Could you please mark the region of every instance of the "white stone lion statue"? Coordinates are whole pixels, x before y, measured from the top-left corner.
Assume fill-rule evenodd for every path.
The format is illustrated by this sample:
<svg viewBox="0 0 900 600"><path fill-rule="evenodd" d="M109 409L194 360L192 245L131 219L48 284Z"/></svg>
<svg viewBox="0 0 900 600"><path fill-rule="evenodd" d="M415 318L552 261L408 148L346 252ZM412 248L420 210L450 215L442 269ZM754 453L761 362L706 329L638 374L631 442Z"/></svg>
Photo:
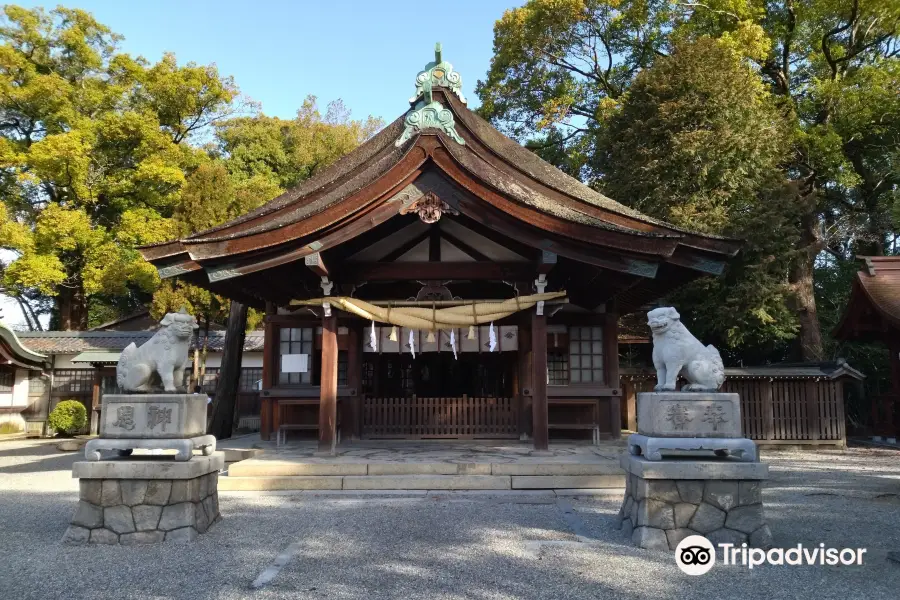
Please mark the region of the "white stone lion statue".
<svg viewBox="0 0 900 600"><path fill-rule="evenodd" d="M674 307L661 307L648 312L648 322L653 338L653 347L652 358L657 374L657 384L654 391L675 391L677 376L681 374L689 383L681 391L717 391L725 379L724 365L718 350L712 345L704 346L680 321L680 315Z"/></svg>
<svg viewBox="0 0 900 600"><path fill-rule="evenodd" d="M117 383L122 392L144 392L153 390L153 375L157 372L165 392L176 392L183 388L184 373L188 360L189 347L194 330L198 328L197 319L182 309L177 313L167 313L160 323L161 329L139 348L133 342L122 351L117 366Z"/></svg>

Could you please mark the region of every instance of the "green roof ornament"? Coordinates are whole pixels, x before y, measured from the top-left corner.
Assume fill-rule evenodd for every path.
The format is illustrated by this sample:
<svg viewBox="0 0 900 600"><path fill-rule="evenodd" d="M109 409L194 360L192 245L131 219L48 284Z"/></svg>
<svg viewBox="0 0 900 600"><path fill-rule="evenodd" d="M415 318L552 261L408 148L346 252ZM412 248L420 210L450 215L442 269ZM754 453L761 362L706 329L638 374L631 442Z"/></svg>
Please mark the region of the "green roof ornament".
<svg viewBox="0 0 900 600"><path fill-rule="evenodd" d="M441 52L441 44L437 43L435 49L435 62L426 64L426 70L419 73L416 82L416 96L409 100L412 106L405 119L405 129L394 145L399 147L416 134L426 129L439 129L462 146L466 144L456 131L453 113L433 98L432 90L435 85L447 88L458 96L462 102L466 102L461 91L461 77L452 71L452 64L442 61Z"/></svg>
<svg viewBox="0 0 900 600"><path fill-rule="evenodd" d="M416 80L416 94L409 100L410 104L415 104L421 95L423 95L425 82L429 81L432 86L437 86L447 88L457 96L463 104L467 103L462 91L462 79L460 74L454 71L451 63L442 60L442 47L439 41L435 46L435 60L425 65L425 69L418 74Z"/></svg>

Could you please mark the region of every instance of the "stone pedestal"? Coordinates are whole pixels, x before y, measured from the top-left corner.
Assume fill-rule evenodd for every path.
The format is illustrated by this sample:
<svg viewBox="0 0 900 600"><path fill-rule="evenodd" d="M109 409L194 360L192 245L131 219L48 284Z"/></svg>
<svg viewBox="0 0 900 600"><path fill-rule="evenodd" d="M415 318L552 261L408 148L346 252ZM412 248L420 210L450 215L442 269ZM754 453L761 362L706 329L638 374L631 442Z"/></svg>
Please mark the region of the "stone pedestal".
<svg viewBox="0 0 900 600"><path fill-rule="evenodd" d="M703 392L653 392L637 394L638 424L638 433L630 436L628 440L629 451L633 454L640 454L650 460L662 460L664 453L677 455L686 451L695 453L699 452L724 457L734 455L746 461L757 461L756 444L742 436L740 401L739 395L735 393Z"/></svg>
<svg viewBox="0 0 900 600"><path fill-rule="evenodd" d="M73 465L73 477L80 479L80 498L77 509L62 541L68 544L136 544L193 540L220 519L218 500L218 473L224 466L224 453L216 453L207 457L198 457L186 462L160 460L154 456L122 458L105 461L80 461Z"/></svg>
<svg viewBox="0 0 900 600"><path fill-rule="evenodd" d="M617 518L619 526L637 547L658 550L674 550L679 542L687 536L697 534L705 536L715 545L719 543L747 544L753 547L769 548L772 537L764 516L761 492L768 475L768 465L757 462L743 462L726 459L713 460L669 459L662 461L651 461L639 456L621 455L620 464L626 474L625 497Z"/></svg>
<svg viewBox="0 0 900 600"><path fill-rule="evenodd" d="M215 451L216 440L214 436L206 435L207 399L203 394L158 394L113 394L104 396L100 426L100 437L88 442L85 448L85 455L88 460L96 461L101 459L100 450L118 450L121 455L129 455L133 449L175 449L177 461L189 461L195 448L200 449L206 457Z"/></svg>

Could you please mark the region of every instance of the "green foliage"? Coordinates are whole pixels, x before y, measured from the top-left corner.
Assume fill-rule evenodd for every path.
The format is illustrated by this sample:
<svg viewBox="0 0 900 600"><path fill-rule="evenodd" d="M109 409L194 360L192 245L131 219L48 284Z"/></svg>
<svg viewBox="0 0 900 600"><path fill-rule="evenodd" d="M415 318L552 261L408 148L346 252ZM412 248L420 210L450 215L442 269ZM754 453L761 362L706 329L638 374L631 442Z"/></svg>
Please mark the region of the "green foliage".
<svg viewBox="0 0 900 600"><path fill-rule="evenodd" d="M234 119L221 123L216 129L220 152L227 157L227 169L242 183L255 178L257 182L267 181L283 189L291 188L326 167L370 137L384 125L383 121L370 117L363 121L352 120L348 112L340 101L330 102L324 116L319 110L314 96L307 96L293 121L263 116Z"/></svg>
<svg viewBox="0 0 900 600"><path fill-rule="evenodd" d="M60 7L50 11L6 5L0 29L0 141L0 248L13 251L14 261L0 265L0 289L33 308L51 297L56 307L55 325L64 329L81 329L143 306L160 285L156 270L142 259L135 248L204 230L251 210L323 168L373 134L383 124L378 119L352 120L340 102L331 103L323 116L312 96L307 98L293 121L255 115L254 105L242 99L233 79L220 76L214 65L179 64L171 53L154 64L118 51L119 37L85 11ZM218 321L229 310L224 300L182 284L166 285L152 304L155 312L182 301L202 316Z"/></svg>
<svg viewBox="0 0 900 600"><path fill-rule="evenodd" d="M203 153L185 142L235 112L238 90L230 79L220 77L213 66L179 65L171 54L154 65L118 52L119 37L84 11L60 7L50 12L6 5L0 33L0 187L3 193L3 208L0 214L0 247L14 251L16 259L3 267L2 282L4 292L23 299L36 293L55 298L63 329L87 327L90 299L129 296L145 298L159 285L155 270L142 260L133 247L170 238L176 230L171 218L185 184L185 174L204 160Z"/></svg>
<svg viewBox="0 0 900 600"><path fill-rule="evenodd" d="M824 356L815 306L813 264L824 249L847 260L855 254L881 254L897 233L900 220L900 93L900 3L896 0L812 0L800 3L783 0L709 0L702 2L627 0L529 0L521 7L508 10L494 26L494 55L487 77L477 85L483 115L508 132L528 142L543 158L623 201L672 220L711 231L747 233L749 244L743 260L725 277L755 278L770 291L742 304L737 314L757 316L737 321L737 330L723 332L732 345L752 340L775 347L792 335L790 321L796 319L803 358L815 359ZM714 39L728 59L705 62L706 72L690 72L641 98L635 98L643 70L675 58L675 49ZM750 198L765 169L784 182L785 195L769 191ZM622 141L610 129L637 112L657 120L645 125L632 118L635 134ZM773 252L752 227L783 233L793 246ZM765 153L769 135L788 140L791 148L775 165ZM748 143L754 119L759 119L756 144ZM665 144L671 144L673 157L658 153ZM751 217L738 206L763 211ZM745 76L735 69L736 62L745 65ZM696 89L677 89L677 80ZM633 169L609 164L620 160ZM759 94L762 85L772 97Z"/></svg>
<svg viewBox="0 0 900 600"><path fill-rule="evenodd" d="M50 413L48 417L48 423L50 427L57 431L65 433L70 435L82 429L87 424L87 415L85 407L82 403L76 400L64 400L59 402L55 408Z"/></svg>
<svg viewBox="0 0 900 600"><path fill-rule="evenodd" d="M594 168L602 174L603 191L648 214L685 228L747 240L742 252L723 277L701 279L675 294L670 301L691 309L685 311L696 333L726 348L773 347L796 335L797 323L784 301L790 292L783 278L797 238L791 215L791 207L777 167L789 155L789 134L775 102L753 71L724 42L703 37L694 43L679 43L672 55L656 61L652 67L641 72L624 98L621 109L611 115L599 143Z"/></svg>

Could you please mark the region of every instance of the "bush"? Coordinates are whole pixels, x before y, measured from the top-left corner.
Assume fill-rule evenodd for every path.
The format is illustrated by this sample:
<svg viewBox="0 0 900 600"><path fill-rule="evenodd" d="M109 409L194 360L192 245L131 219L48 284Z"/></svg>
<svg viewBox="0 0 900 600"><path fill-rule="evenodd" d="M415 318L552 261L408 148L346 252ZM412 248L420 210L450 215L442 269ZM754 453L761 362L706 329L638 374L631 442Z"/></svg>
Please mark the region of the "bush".
<svg viewBox="0 0 900 600"><path fill-rule="evenodd" d="M83 404L76 400L65 400L58 403L56 407L50 413L48 419L49 426L56 430L70 435L82 429L87 424L87 417L86 410Z"/></svg>

